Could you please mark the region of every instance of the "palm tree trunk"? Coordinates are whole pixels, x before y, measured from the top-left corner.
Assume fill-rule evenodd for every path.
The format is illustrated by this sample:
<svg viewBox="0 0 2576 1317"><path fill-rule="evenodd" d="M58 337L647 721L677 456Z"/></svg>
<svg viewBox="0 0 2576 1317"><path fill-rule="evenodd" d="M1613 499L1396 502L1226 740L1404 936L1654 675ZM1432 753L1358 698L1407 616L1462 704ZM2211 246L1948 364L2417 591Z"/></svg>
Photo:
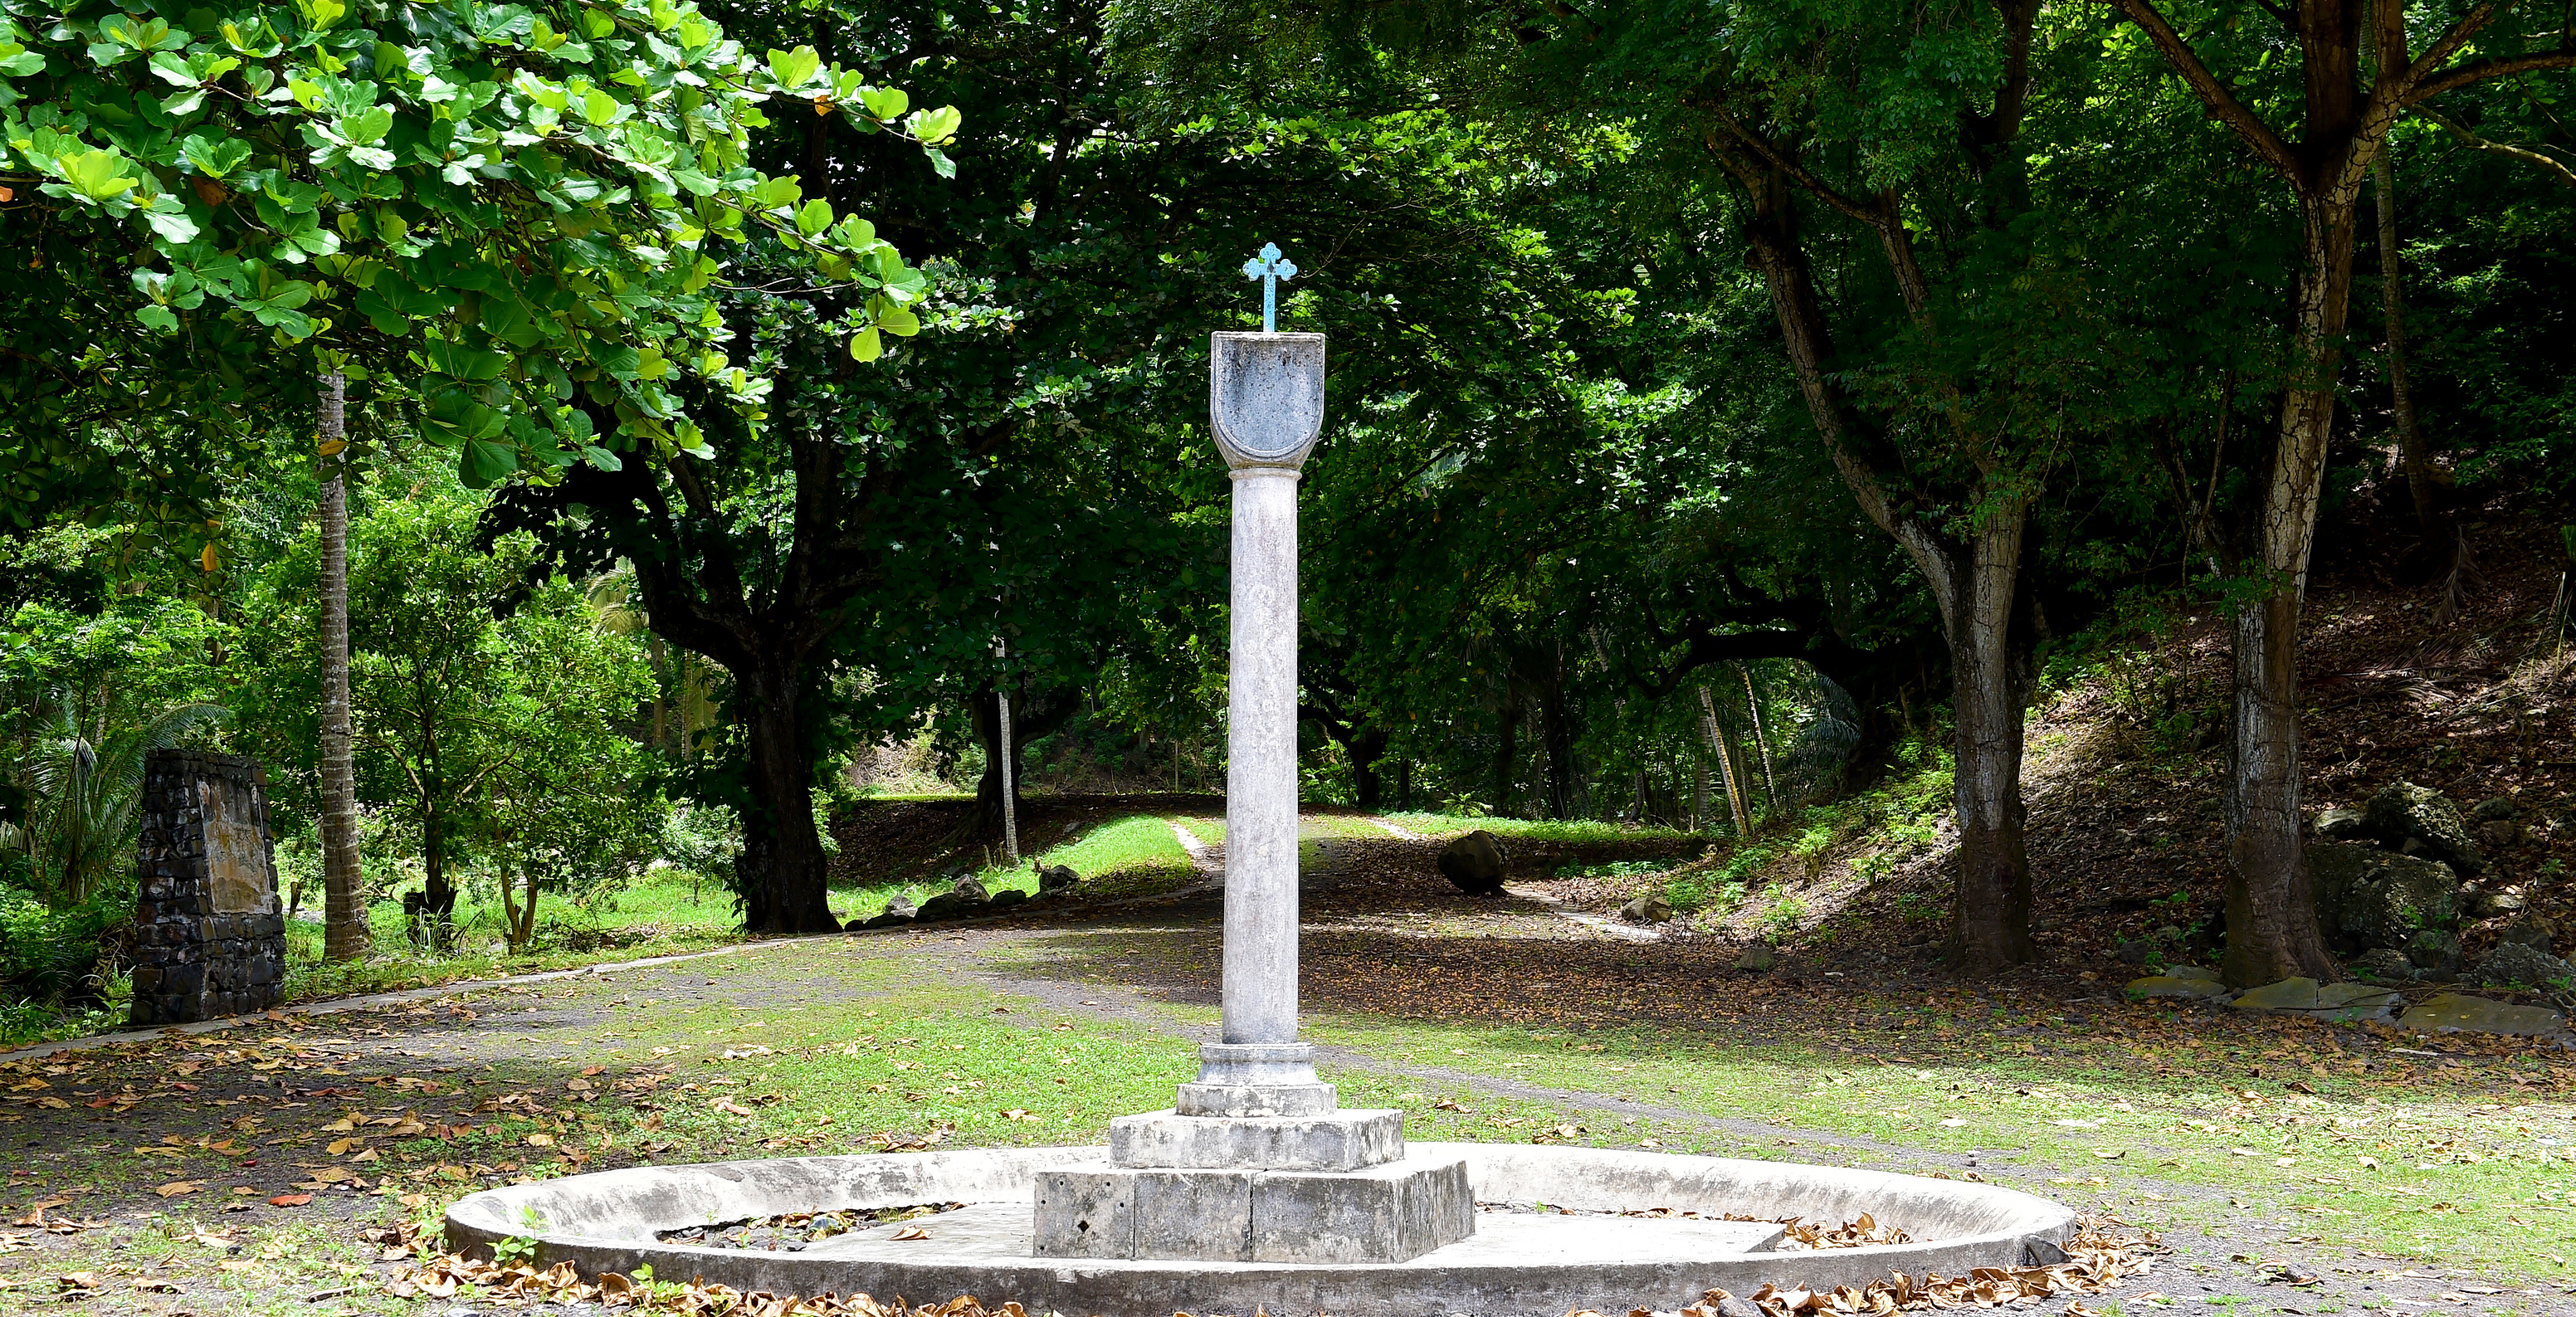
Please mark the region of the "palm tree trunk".
<svg viewBox="0 0 2576 1317"><path fill-rule="evenodd" d="M318 446L322 479L320 499L320 555L322 702L319 755L325 895L325 958L334 962L363 957L369 944L365 912L359 900L361 881L354 779L349 658L346 488L340 454L345 445L344 379L337 371L324 377Z"/></svg>

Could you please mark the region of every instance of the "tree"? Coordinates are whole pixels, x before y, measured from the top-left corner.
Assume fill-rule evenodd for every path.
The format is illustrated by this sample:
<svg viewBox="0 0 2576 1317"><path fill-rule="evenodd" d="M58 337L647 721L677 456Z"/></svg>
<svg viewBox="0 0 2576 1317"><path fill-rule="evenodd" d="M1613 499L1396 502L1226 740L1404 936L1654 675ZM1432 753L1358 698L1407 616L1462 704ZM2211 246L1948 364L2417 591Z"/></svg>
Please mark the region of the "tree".
<svg viewBox="0 0 2576 1317"><path fill-rule="evenodd" d="M344 381L336 371L327 377L322 394L318 449L324 468L317 514L320 540L318 612L321 698L318 766L325 903L325 960L356 960L369 949L369 934L359 853L350 680L350 646L347 544L348 523L345 476Z"/></svg>
<svg viewBox="0 0 2576 1317"><path fill-rule="evenodd" d="M2249 471L2260 484L2260 506L2237 552L2236 570L2249 584L2235 610L2227 822L2230 856L2225 979L2241 986L2334 971L2321 935L2303 850L2298 689L2298 625L2325 478L2350 301L2359 196L2398 118L2410 109L2490 79L2576 67L2576 32L2561 20L2523 19L2511 3L2405 5L2398 0L2299 0L2267 11L2281 26L2266 32L2261 17L2225 5L2202 11L2174 9L2200 37L2187 38L2155 0L2113 0L2159 61L2290 195L2299 225L2287 328L2294 375L2281 393L2276 421ZM2275 126L2273 105L2290 106L2291 128ZM2279 48L2297 49L2295 86Z"/></svg>

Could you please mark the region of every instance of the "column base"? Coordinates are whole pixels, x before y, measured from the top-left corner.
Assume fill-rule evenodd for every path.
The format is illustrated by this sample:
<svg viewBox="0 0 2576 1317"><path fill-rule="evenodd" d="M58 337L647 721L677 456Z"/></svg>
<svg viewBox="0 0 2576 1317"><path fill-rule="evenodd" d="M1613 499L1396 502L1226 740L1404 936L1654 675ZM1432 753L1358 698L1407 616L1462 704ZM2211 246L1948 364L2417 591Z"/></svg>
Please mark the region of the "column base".
<svg viewBox="0 0 2576 1317"><path fill-rule="evenodd" d="M1200 1046L1201 1069L1195 1081L1180 1085L1174 1109L1181 1115L1196 1117L1320 1117L1335 1111L1337 1099L1334 1087L1319 1080L1313 1066L1311 1045L1299 1043L1261 1044L1213 1043Z"/></svg>
<svg viewBox="0 0 2576 1317"><path fill-rule="evenodd" d="M1115 1118L1111 1123L1111 1165L1134 1169L1249 1169L1348 1172L1397 1161L1405 1156L1401 1110L1338 1110L1312 1117L1210 1118L1170 1110Z"/></svg>
<svg viewBox="0 0 2576 1317"><path fill-rule="evenodd" d="M1359 1171L1335 1172L1221 1169L1150 1169L1086 1162L1040 1172L1035 1193L1035 1252L1038 1257L1298 1263L1390 1263L1406 1261L1473 1235L1475 1208L1463 1158L1434 1162L1410 1157Z"/></svg>

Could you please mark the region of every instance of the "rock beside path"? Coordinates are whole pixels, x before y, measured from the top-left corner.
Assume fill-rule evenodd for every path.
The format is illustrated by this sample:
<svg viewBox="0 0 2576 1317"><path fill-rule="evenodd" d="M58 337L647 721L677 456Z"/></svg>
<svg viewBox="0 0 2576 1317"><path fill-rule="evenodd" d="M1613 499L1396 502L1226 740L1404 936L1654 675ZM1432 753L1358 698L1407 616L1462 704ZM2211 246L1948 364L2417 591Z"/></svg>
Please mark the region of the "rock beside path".
<svg viewBox="0 0 2576 1317"><path fill-rule="evenodd" d="M1673 919L1674 910L1668 899L1659 894L1649 894L1635 898L1624 905L1620 913L1622 918L1632 922L1648 924L1660 924Z"/></svg>
<svg viewBox="0 0 2576 1317"><path fill-rule="evenodd" d="M1438 872L1461 891L1473 895L1490 894L1501 890L1504 882L1506 857L1499 839L1489 831L1478 829L1452 841L1443 850L1438 860Z"/></svg>
<svg viewBox="0 0 2576 1317"><path fill-rule="evenodd" d="M2553 1008L2517 1005L2464 994L2442 993L2408 1010L2398 1021L2399 1029L2425 1033L2469 1032L2524 1036L2547 1036L2565 1032L2566 1018Z"/></svg>
<svg viewBox="0 0 2576 1317"><path fill-rule="evenodd" d="M2313 978L2295 977L2240 993L2231 1004L2235 1009L2274 1014L2301 1014L2328 1021L2346 1023L2388 1019L2402 1000L2398 993L2374 986L2355 983L2318 984Z"/></svg>

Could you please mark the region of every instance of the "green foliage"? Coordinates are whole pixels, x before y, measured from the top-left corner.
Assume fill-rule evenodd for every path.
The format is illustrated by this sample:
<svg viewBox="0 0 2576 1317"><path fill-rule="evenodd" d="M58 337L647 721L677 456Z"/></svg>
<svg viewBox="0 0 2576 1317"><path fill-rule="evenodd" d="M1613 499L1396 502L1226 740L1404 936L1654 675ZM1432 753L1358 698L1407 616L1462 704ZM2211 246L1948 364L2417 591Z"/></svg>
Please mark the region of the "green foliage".
<svg viewBox="0 0 2576 1317"><path fill-rule="evenodd" d="M55 435L53 446L0 460L0 512L28 525L30 512L115 482L112 457L130 439L89 427L153 391L231 433L248 435L281 418L241 414L242 404L277 395L308 405L319 372L343 368L367 399L400 400L478 486L519 469L706 451L690 400L753 408L762 386L725 358L726 329L707 295L727 248L761 237L802 271L859 295L838 322L844 333L904 332L927 283L865 219L804 198L799 179L754 168L749 143L775 106L937 143L956 133L954 110L881 120L868 107L884 95L804 46L762 57L730 38L690 0L486 4L477 0L350 11L334 0L148 18L91 8L43 18L12 5L0 30L0 184L19 200L0 222L0 302L26 313L12 327L14 373L0 381L20 426ZM76 362L102 384L65 389Z"/></svg>
<svg viewBox="0 0 2576 1317"><path fill-rule="evenodd" d="M52 1003L99 995L104 985L94 978L101 959L105 934L132 919L130 887L58 906L14 885L0 883L0 1001L30 1001Z"/></svg>

